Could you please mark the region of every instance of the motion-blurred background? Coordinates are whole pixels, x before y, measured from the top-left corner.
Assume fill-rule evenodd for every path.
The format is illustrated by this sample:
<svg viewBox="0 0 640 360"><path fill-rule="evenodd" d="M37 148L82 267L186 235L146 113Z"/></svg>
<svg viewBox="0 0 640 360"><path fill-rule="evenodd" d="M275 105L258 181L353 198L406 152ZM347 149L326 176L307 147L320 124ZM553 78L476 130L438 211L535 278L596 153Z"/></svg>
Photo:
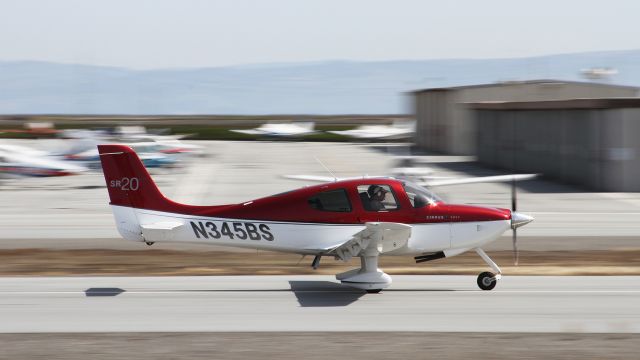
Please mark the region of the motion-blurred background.
<svg viewBox="0 0 640 360"><path fill-rule="evenodd" d="M120 239L112 222L95 144L116 142L133 145L167 197L193 204L216 204L240 202L309 184L286 175L327 175L320 161L338 176L383 175L414 178L435 177L451 178L537 172L539 178L518 184L519 208L537 219L521 231L521 265L504 271L523 274L630 274L639 272L640 146L640 40L633 34L637 3L591 4L577 1L522 4L500 1L487 5L469 1L457 6L417 1L298 2L285 0L269 2L88 2L67 0L54 3L27 1L4 3L0 15L0 240L0 274L210 274L311 272L297 257L193 245L158 245L152 248ZM437 188L445 201L509 207L510 184L488 183ZM412 259L388 259L389 273L475 273L484 266L478 258L462 257L417 266ZM491 248L502 264L512 264L509 239L505 237ZM335 263L321 269L333 274Z"/></svg>
<svg viewBox="0 0 640 360"><path fill-rule="evenodd" d="M421 358L472 359L638 359L639 343L638 275L640 271L640 37L638 33L638 0L440 1L408 0L135 0L1 0L0 13L0 359L164 358L357 359ZM338 284L332 275L359 265L327 259L314 271L309 257L198 244L157 243L153 246L122 240L114 223L95 145L120 142L134 148L165 195L175 201L199 205L237 203L309 185L311 177L392 176L419 182L513 174L540 174L534 179L515 183L518 211L536 217L534 222L518 230L519 264L515 267L511 232L484 248L505 274L495 292L476 290L473 278L487 266L475 253L416 264L412 257L382 257L379 266L394 277L393 288L376 296ZM512 184L497 181L431 188L447 202L511 208ZM220 276L216 275L282 275L286 276Z"/></svg>

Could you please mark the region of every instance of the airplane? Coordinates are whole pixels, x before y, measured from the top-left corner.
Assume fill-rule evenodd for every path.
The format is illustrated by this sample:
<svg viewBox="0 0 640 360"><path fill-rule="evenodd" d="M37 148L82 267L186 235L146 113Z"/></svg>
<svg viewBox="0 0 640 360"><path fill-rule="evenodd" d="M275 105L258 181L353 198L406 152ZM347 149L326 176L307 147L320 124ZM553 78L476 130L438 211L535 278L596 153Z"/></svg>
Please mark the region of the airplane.
<svg viewBox="0 0 640 360"><path fill-rule="evenodd" d="M3 177L42 177L63 176L79 174L88 170L87 168L54 158L45 152L27 147L16 145L8 145L0 144L0 175Z"/></svg>
<svg viewBox="0 0 640 360"><path fill-rule="evenodd" d="M235 129L230 131L243 134L264 136L265 137L294 137L310 135L317 132L314 130L315 122L297 122L295 123L267 123L253 129Z"/></svg>
<svg viewBox="0 0 640 360"><path fill-rule="evenodd" d="M126 143L137 151L145 166L149 168L154 168L169 167L177 165L182 156L193 155L203 155L202 147L198 145L190 144L185 143L179 140L179 136L152 135L144 134L139 136L135 135L129 138L130 142ZM71 144L69 148L60 153L65 159L74 161L81 162L92 168L99 167L99 155L96 145L105 140L115 140L103 135L98 132L94 132L92 137L77 140Z"/></svg>
<svg viewBox="0 0 640 360"><path fill-rule="evenodd" d="M397 121L390 125L363 125L351 130L333 131L328 131L331 133L350 137L358 139L382 140L385 139L390 140L410 138L415 133L416 121Z"/></svg>
<svg viewBox="0 0 640 360"><path fill-rule="evenodd" d="M174 152L164 153L160 151L154 146L134 144L129 145L140 152L139 157L146 168L157 168L168 167L176 165L179 160L170 154L177 154L180 152ZM92 168L98 168L100 157L97 148L93 148L79 153L65 155L65 158L71 161L76 161L81 162Z"/></svg>
<svg viewBox="0 0 640 360"><path fill-rule="evenodd" d="M391 285L392 278L377 267L379 256L412 256L419 262L451 257L474 250L494 272L484 271L477 277L477 285L483 290L492 290L501 276L501 270L481 248L487 244L498 239L505 231L512 229L515 243L516 229L533 221L532 217L515 211L516 203L513 195L512 210L477 206L446 204L432 192L410 182L387 177L350 179L316 185L237 204L202 206L180 204L168 199L161 193L135 152L130 147L122 145L97 145L110 200L110 204L120 235L127 240L141 242L151 245L156 242L174 242L210 244L277 251L315 256L311 266L317 270L322 257L332 257L346 262L355 257L360 257L362 267L335 275L343 284L375 294Z"/></svg>
<svg viewBox="0 0 640 360"><path fill-rule="evenodd" d="M71 158L78 157L86 157L91 155L97 161L98 155L96 146L101 143L108 142L115 143L130 144L140 153L183 154L203 155L202 147L198 145L185 143L180 140L186 137L190 134L166 135L151 134L144 132L144 127L126 126L118 128L116 133L111 133L103 130L70 129L64 130L61 134L62 138L75 140L66 148L58 153Z"/></svg>

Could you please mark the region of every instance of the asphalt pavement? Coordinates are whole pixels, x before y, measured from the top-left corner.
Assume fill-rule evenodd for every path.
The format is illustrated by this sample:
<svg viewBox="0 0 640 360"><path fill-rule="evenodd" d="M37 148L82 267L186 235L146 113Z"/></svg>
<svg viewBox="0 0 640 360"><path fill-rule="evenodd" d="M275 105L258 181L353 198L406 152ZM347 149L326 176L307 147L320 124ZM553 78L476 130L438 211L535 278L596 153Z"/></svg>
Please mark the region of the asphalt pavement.
<svg viewBox="0 0 640 360"><path fill-rule="evenodd" d="M0 333L63 332L149 332L324 331L410 331L433 332L640 333L640 277L545 277L505 276L493 291L481 291L476 286L475 276L393 276L393 286L379 294L369 294L341 285L331 276L231 276L203 277L11 277L0 279Z"/></svg>

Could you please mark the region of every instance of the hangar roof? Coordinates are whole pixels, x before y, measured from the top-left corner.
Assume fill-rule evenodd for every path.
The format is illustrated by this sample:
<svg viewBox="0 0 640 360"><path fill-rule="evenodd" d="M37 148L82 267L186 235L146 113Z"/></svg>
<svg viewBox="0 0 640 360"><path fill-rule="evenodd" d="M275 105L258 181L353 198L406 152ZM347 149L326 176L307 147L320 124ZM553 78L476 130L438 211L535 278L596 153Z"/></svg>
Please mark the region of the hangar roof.
<svg viewBox="0 0 640 360"><path fill-rule="evenodd" d="M585 98L561 100L535 101L510 102L502 101L490 101L472 102L466 103L470 108L478 110L541 110L594 109L609 109L632 108L640 108L640 98L634 97L621 97L617 98Z"/></svg>
<svg viewBox="0 0 640 360"><path fill-rule="evenodd" d="M518 85L557 85L570 84L587 85L597 87L605 87L625 89L638 91L640 88L632 86L608 84L602 83L561 80L547 79L539 79L535 80L513 81L508 81L484 84L457 86L452 87L430 88L416 90L409 92L415 94L427 92L446 91L452 91L468 89L492 87L502 87Z"/></svg>

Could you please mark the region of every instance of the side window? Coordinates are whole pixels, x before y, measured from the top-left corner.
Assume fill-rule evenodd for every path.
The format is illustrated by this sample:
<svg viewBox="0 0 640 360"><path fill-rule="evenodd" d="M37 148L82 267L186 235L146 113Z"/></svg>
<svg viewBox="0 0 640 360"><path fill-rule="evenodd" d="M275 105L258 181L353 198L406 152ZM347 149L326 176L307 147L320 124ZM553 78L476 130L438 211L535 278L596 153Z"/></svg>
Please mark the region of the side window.
<svg viewBox="0 0 640 360"><path fill-rule="evenodd" d="M406 193L409 198L411 205L415 208L421 208L427 205L429 203L428 202L427 198L423 195L416 192L411 191L411 189L406 189Z"/></svg>
<svg viewBox="0 0 640 360"><path fill-rule="evenodd" d="M323 211L340 212L350 212L352 209L346 191L343 189L338 189L336 190L332 190L319 193L312 197L308 199L308 202L312 208Z"/></svg>
<svg viewBox="0 0 640 360"><path fill-rule="evenodd" d="M407 194L413 207L416 208L420 208L425 207L428 203L425 197L421 195L417 194L414 194L407 192Z"/></svg>
<svg viewBox="0 0 640 360"><path fill-rule="evenodd" d="M393 192L388 185L359 185L357 188L361 202L365 210L370 211L380 211L395 210L399 207Z"/></svg>
<svg viewBox="0 0 640 360"><path fill-rule="evenodd" d="M421 208L434 203L441 201L436 195L425 188L414 184L405 182L403 185L405 191L410 200L411 204L414 208Z"/></svg>

